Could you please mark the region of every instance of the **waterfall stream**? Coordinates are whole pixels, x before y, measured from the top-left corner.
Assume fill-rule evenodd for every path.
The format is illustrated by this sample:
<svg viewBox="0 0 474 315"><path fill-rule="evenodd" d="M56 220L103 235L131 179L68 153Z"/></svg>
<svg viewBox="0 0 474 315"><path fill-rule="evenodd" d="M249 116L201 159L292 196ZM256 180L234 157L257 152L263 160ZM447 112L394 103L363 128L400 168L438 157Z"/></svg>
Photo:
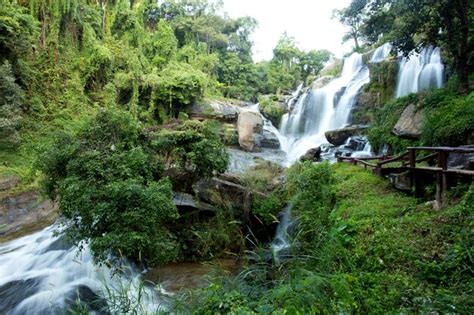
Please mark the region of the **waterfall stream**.
<svg viewBox="0 0 474 315"><path fill-rule="evenodd" d="M129 288L126 292L132 302L138 294L142 295L142 306L149 312L156 311L160 304L156 295L151 287L140 288L140 273L128 266L123 275L114 275L108 267L95 265L91 254L87 246L81 251L76 247L69 245L62 236L58 236L54 233L60 226L56 224L27 236L0 245L0 314L64 314L74 306L78 297L86 304L93 313L107 313L114 310L114 305L107 305L105 298L110 297L104 293L104 284L112 291L122 288Z"/></svg>
<svg viewBox="0 0 474 315"><path fill-rule="evenodd" d="M281 124L280 133L284 140L280 142L282 150L286 152L289 163L293 163L309 149L316 147L326 142L324 132L329 130L341 128L347 125L351 110L356 100L356 97L363 86L369 82L369 68L363 63L362 55L355 53L345 59L342 72L340 76L321 88L308 91L299 98L291 112L283 116Z"/></svg>
<svg viewBox="0 0 474 315"><path fill-rule="evenodd" d="M441 60L440 48L429 47L425 48L419 53L414 53L408 58L404 57L400 63L400 67L397 84L396 93L396 97L402 97L412 93L416 93L420 91L435 88L440 88L443 86L444 66Z"/></svg>

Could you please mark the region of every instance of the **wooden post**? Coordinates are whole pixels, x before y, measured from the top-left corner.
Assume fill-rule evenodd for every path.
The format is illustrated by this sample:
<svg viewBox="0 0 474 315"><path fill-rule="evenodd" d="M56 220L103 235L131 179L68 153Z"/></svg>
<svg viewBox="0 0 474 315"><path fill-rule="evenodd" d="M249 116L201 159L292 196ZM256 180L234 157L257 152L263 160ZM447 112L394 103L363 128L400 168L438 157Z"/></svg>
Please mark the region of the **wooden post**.
<svg viewBox="0 0 474 315"><path fill-rule="evenodd" d="M444 200L445 200L444 196L447 190L447 184L446 173L442 171L448 170L447 169L447 152L443 151L439 150L441 151L438 151L438 158L437 156L438 161L437 166L442 169L436 173L436 201L438 205L439 209L440 208L444 205Z"/></svg>
<svg viewBox="0 0 474 315"><path fill-rule="evenodd" d="M413 168L417 167L416 166L416 150L414 149L409 149L409 166ZM416 170L412 169L410 171L410 188L416 187L416 176L415 171Z"/></svg>

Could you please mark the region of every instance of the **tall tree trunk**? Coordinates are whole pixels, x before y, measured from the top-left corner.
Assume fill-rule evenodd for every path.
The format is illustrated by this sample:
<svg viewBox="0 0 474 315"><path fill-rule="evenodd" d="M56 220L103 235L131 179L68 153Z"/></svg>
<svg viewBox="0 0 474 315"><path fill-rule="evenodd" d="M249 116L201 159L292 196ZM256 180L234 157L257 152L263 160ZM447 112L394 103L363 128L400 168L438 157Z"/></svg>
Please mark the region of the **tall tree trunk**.
<svg viewBox="0 0 474 315"><path fill-rule="evenodd" d="M456 8L457 14L459 18L460 34L460 42L458 43L459 47L458 49L457 72L459 79L459 92L463 94L467 94L469 86L468 51L469 29L469 5L468 0L456 0Z"/></svg>

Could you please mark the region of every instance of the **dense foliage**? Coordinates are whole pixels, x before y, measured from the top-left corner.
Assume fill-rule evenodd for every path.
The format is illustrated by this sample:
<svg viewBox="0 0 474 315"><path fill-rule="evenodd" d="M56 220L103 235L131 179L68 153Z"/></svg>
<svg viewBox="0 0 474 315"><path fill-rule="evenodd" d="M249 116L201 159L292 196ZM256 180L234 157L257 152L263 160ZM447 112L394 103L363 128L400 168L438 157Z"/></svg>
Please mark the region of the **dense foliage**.
<svg viewBox="0 0 474 315"><path fill-rule="evenodd" d="M179 167L182 172L186 171L188 176L179 179L191 185L195 179L208 176L226 169L227 159L221 142L207 125L199 122L185 123L176 127L176 131L153 132L144 130L142 125L128 113L118 110L109 110L100 112L75 134L60 134L52 145L39 160L38 165L45 175L44 186L50 197L57 200L62 213L69 221L65 223L66 235L77 245L83 241L90 242L92 251L99 261L106 261L111 254L145 262L151 265L161 264L175 260L179 254L178 238L170 230L179 215L172 201L172 184L165 174L172 166Z"/></svg>

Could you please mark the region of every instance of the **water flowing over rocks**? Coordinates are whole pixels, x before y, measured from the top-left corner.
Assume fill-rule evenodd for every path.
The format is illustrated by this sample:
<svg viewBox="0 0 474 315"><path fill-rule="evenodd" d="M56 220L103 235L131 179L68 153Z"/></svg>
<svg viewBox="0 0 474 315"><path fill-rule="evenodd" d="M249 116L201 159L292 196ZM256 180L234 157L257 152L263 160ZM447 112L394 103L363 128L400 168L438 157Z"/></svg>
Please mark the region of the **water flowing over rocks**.
<svg viewBox="0 0 474 315"><path fill-rule="evenodd" d="M327 131L325 132L325 136L328 142L336 146L339 146L344 144L350 137L364 135L366 131L368 128L368 126L349 126L351 127L347 127L334 130Z"/></svg>
<svg viewBox="0 0 474 315"><path fill-rule="evenodd" d="M430 46L431 47L424 47L420 53L413 52L409 58L404 57L401 61L397 86L396 91L396 97L402 97L412 93L416 93L423 90L442 87L444 82L444 66L441 60L441 53L439 48Z"/></svg>
<svg viewBox="0 0 474 315"><path fill-rule="evenodd" d="M409 104L405 109L393 129L393 133L398 136L403 138L414 139L418 139L421 134L421 129L423 125L424 115L424 110L417 110L415 104Z"/></svg>

